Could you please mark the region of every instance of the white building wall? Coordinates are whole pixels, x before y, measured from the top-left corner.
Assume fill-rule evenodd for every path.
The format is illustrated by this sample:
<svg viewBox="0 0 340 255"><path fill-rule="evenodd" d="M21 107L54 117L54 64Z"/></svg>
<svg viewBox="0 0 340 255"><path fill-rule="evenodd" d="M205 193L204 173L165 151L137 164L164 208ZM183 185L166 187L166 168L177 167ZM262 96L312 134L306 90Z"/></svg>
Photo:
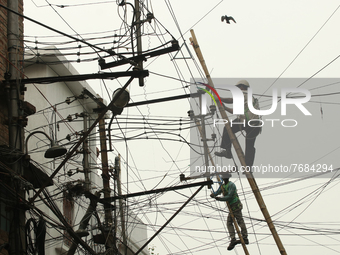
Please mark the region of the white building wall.
<svg viewBox="0 0 340 255"><path fill-rule="evenodd" d="M84 122L82 116L70 122L66 120L69 114L75 119L75 114L88 113L88 120L87 126L89 127L98 114L92 112L96 105L91 99L79 99L69 104L63 103L68 97L79 96L84 88L95 94L91 87L85 82L58 82L50 84L27 84L27 91L25 95L25 100L36 106L36 114L29 116L25 136L36 130L42 131L51 137L57 138L59 145L63 145L69 150L74 143L79 140L81 133L84 128ZM80 172L68 177L68 171L76 172L76 169L83 171L82 161L84 156L81 152L67 162L54 179L54 185L48 188L49 192L60 211L63 213L63 193L60 191L65 188L65 184L71 182L75 184L84 180L84 174ZM39 59L40 64L31 63L28 59L25 66L25 74L30 78L72 75L78 74L74 68L69 64L49 65L44 64L45 61L58 61L66 60L62 57L53 56L47 59ZM62 161L64 157L56 159L48 159L44 158L44 151L48 149L50 144L48 139L43 134L37 134L28 139L28 151L31 159L39 163L45 169L47 174L51 175L53 171L57 168ZM67 251L69 248L61 237L62 231L55 228L48 228L46 238L46 255L52 255ZM78 224L83 216L89 204L89 200L83 196L75 196L73 223ZM94 137L90 135L89 148L89 161L90 167L96 166L97 157L96 152L96 143ZM90 169L91 191L93 193L102 186L101 179L97 174L98 169ZM48 215L56 219L52 211L47 208L43 203L38 201L35 204ZM71 144L66 138L69 134L71 137ZM56 113L51 106L51 105L56 108ZM75 226L74 230L77 230L79 226ZM79 150L83 149L81 144ZM71 102L75 99L71 97Z"/></svg>

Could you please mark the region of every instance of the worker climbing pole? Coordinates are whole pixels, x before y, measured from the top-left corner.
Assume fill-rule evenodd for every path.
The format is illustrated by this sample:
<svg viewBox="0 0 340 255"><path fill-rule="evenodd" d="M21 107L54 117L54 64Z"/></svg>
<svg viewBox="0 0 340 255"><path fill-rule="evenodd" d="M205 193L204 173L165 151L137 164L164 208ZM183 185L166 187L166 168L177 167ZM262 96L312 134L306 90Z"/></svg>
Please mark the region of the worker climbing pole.
<svg viewBox="0 0 340 255"><path fill-rule="evenodd" d="M246 170L245 174L254 194L255 197L263 215L272 234L281 255L287 254L279 236L273 223L262 196L260 192L256 182L251 172ZM225 111L224 107L221 103L217 103L218 108L222 118L226 120L225 127L231 142L236 152L242 166L246 169L247 163L246 165L245 156L239 143L229 124L229 119ZM214 88L214 85L210 75L195 35L193 30L191 30L191 36L190 41L201 64L204 71L210 87ZM243 246L245 246L241 236L239 237L242 242ZM211 164L213 161L210 155Z"/></svg>
<svg viewBox="0 0 340 255"><path fill-rule="evenodd" d="M232 241L228 247L228 250L232 250L235 246L237 244L241 243L244 251L246 255L249 255L248 248L247 250L246 244L249 244L249 241L247 237L247 231L243 221L242 223L243 218L238 209L243 209L241 208L233 208L228 200L221 200L226 202L229 212L228 219L228 223L230 231L228 231L233 233L231 237ZM211 194L211 197L217 198L215 197L222 192L224 197L228 196L228 193L232 190L227 188L229 187L224 185L222 179L217 175L217 179L220 184L219 189ZM193 116L195 124L200 134L202 140L205 141L206 139L205 133L199 120ZM215 164L213 159L209 151L206 156L207 158L208 156L211 164L215 169ZM239 239L237 241L235 237L235 229L238 235ZM237 222L239 222L243 231L240 231ZM237 220L234 216L234 212L237 212L238 215ZM226 175L224 179L228 179L229 182L230 175ZM181 181L186 179L182 175ZM234 224L235 228L232 227L232 224ZM232 203L234 207L236 204ZM211 184L209 187L212 188ZM236 200L232 202L237 202ZM235 238L234 241L233 237Z"/></svg>
<svg viewBox="0 0 340 255"><path fill-rule="evenodd" d="M227 220L227 226L231 241L227 249L232 250L236 245L240 243L248 245L249 244L248 235L247 229L242 215L242 210L243 206L238 196L236 186L233 182L229 181L231 175L230 173L226 173L222 176L223 182L221 182L219 187L216 192L211 193L211 197L219 201L223 201L227 202L229 213ZM237 240L235 234L235 229L233 225L234 224L236 228L237 223L241 229L241 236L238 232L240 238L241 239ZM220 194L223 193L223 197L216 196Z"/></svg>

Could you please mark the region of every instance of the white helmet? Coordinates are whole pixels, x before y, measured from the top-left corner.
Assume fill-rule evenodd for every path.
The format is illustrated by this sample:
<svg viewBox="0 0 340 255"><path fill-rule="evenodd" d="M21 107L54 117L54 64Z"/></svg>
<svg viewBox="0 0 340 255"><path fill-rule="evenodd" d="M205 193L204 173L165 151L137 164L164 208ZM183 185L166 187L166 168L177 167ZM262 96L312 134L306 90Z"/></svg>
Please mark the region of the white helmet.
<svg viewBox="0 0 340 255"><path fill-rule="evenodd" d="M245 85L243 86L249 87L249 84L247 80L241 80L237 82L236 86Z"/></svg>

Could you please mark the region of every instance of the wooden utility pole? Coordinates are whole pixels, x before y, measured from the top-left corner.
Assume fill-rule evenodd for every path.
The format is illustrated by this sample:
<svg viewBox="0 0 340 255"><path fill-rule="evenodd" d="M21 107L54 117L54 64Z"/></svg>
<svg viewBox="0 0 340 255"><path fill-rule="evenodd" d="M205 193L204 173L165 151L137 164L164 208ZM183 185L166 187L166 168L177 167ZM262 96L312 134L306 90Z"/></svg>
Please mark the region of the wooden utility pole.
<svg viewBox="0 0 340 255"><path fill-rule="evenodd" d="M85 180L85 192L90 192L90 178L89 176L90 172L89 161L89 142L87 138L86 138L83 143L83 168ZM84 129L83 127L84 133L87 131L88 127L88 113L86 112L83 113L83 117Z"/></svg>
<svg viewBox="0 0 340 255"><path fill-rule="evenodd" d="M120 199L119 200L119 211L121 219L121 229L123 242L125 254L126 254L127 249L126 227L125 229L125 217L122 198ZM118 196L120 196L122 195L121 182L121 170L120 155L115 158L115 165L117 176L117 184Z"/></svg>
<svg viewBox="0 0 340 255"><path fill-rule="evenodd" d="M106 141L105 120L105 116L99 120L99 126L100 144L101 150L102 170L103 188L104 198L109 198L110 196L111 191L110 186L110 181L108 161L107 146ZM105 203L104 206L105 224L105 228L108 232L104 235L108 237L106 245L107 249L113 248L115 245L113 239L113 237L111 233L114 226L113 225L112 208L110 204Z"/></svg>
<svg viewBox="0 0 340 255"><path fill-rule="evenodd" d="M246 171L245 173L248 181L263 215L272 234L277 246L279 250L281 255L286 255L286 252L274 225L271 219L271 217L268 211L262 196L260 192L256 182L251 172ZM227 115L223 106L218 102L218 108L221 115L223 119L227 120L225 127L227 131L236 152L242 166L246 168L245 157L241 147L235 135L232 131L229 123L229 119ZM207 79L210 86L214 87L212 80L207 67L193 30L190 30L192 37L190 40L194 49L204 71Z"/></svg>

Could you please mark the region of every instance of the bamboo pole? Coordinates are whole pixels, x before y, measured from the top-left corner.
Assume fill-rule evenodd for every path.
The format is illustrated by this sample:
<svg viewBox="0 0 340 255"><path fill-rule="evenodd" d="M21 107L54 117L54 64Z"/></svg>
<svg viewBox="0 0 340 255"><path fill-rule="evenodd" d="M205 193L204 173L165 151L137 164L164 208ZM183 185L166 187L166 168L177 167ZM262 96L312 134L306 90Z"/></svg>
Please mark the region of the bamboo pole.
<svg viewBox="0 0 340 255"><path fill-rule="evenodd" d="M262 196L260 192L256 182L251 172L246 170L245 174L254 194L258 204L270 230L272 234L278 248L280 252L280 254L285 255L287 254L273 223ZM235 135L232 131L229 123L229 119L227 115L223 106L218 102L218 108L221 115L223 119L227 120L225 127L239 159L242 166L246 168L245 158L244 154L240 145ZM204 59L193 30L190 30L192 37L190 41L194 49L203 69L207 79L210 86L214 87L214 86Z"/></svg>

